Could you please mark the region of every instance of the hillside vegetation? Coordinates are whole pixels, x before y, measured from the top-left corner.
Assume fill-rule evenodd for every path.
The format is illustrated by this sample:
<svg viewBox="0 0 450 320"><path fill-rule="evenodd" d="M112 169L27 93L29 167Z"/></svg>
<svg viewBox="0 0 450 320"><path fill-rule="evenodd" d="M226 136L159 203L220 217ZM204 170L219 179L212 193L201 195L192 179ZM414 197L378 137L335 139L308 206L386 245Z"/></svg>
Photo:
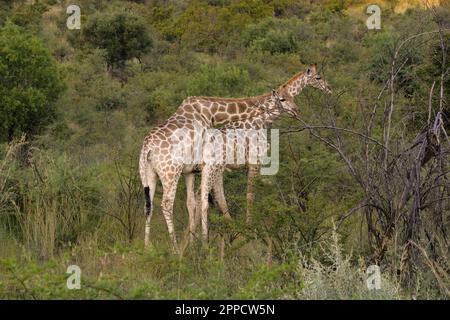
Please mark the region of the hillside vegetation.
<svg viewBox="0 0 450 320"><path fill-rule="evenodd" d="M448 1L435 1L432 10L418 1L381 1L381 30L369 30L366 26L368 1L346 0L177 0L105 1L10 0L0 2L0 299L106 298L111 299L230 299L450 299L450 242L449 126L450 53L449 47L450 9ZM321 74L334 90L331 97L309 87L296 99L302 120L281 117L273 126L281 130L279 174L258 178L252 224L245 224L246 198L246 170L225 173L225 189L233 221L225 220L214 207L210 210L211 234L208 247L197 243L185 249L180 257L172 252L165 222L160 212L161 185L157 188L151 248L144 248L144 199L137 168L141 142L151 127L163 123L186 97L195 95L233 97L258 95L272 90L312 63L317 63ZM174 209L175 228L181 239L187 226L185 181L180 181ZM369 290L366 285L366 267L379 264L382 277L381 290ZM82 270L81 290L66 289L67 266L78 265ZM81 29L70 29L66 25L69 4L77 4L81 10ZM226 238L225 259L219 258L220 237Z"/></svg>

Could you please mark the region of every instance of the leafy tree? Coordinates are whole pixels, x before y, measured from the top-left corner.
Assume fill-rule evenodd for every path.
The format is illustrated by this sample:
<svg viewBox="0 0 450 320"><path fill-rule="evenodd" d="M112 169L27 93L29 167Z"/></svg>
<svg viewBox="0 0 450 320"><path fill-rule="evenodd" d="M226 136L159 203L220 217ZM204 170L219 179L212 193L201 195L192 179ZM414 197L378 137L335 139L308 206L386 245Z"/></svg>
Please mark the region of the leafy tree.
<svg viewBox="0 0 450 320"><path fill-rule="evenodd" d="M57 67L50 54L39 38L29 34L22 29L9 22L0 30L0 141L9 141L19 134L26 133L32 134L36 133L53 119L56 112L55 103L64 88Z"/></svg>
<svg viewBox="0 0 450 320"><path fill-rule="evenodd" d="M152 40L149 35L146 28L145 23L142 18L132 13L123 12L108 14L96 14L89 19L83 32L84 39L95 46L105 50L106 52L106 60L109 68L115 68L123 69L127 60L134 58L139 58L152 47Z"/></svg>

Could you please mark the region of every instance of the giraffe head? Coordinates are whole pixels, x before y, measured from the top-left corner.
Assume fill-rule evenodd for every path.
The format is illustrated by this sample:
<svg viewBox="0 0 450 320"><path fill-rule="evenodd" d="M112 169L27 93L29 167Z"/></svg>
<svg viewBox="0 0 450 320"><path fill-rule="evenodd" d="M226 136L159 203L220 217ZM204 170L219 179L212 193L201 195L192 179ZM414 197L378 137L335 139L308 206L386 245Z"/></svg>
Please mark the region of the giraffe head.
<svg viewBox="0 0 450 320"><path fill-rule="evenodd" d="M301 72L295 75L284 84L280 87L278 91L288 95L294 97L301 93L305 86L311 86L319 89L323 91L324 93L329 94L331 93L331 89L327 82L323 79L317 71L317 67L314 63L313 65L309 66L306 72Z"/></svg>
<svg viewBox="0 0 450 320"><path fill-rule="evenodd" d="M307 70L304 74L306 79L306 84L319 89L323 91L323 92L327 94L331 94L332 92L331 88L327 82L323 79L317 71L317 67L316 64L314 64L309 66Z"/></svg>
<svg viewBox="0 0 450 320"><path fill-rule="evenodd" d="M272 94L271 99L273 100L274 104L274 111L278 114L285 112L295 117L299 116L298 115L298 107L294 101L293 97L285 93L280 93L280 92L276 90L272 90Z"/></svg>

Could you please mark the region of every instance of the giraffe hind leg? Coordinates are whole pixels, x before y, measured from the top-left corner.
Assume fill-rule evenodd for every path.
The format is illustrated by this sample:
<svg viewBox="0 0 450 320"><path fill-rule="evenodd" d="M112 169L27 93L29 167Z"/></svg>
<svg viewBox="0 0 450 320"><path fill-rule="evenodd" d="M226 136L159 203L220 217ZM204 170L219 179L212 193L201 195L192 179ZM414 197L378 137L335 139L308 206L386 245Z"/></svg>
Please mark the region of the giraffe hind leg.
<svg viewBox="0 0 450 320"><path fill-rule="evenodd" d="M145 204L145 215L148 216L150 215L152 203L151 204L150 193L150 188L151 187L147 186L145 188L144 186Z"/></svg>
<svg viewBox="0 0 450 320"><path fill-rule="evenodd" d="M216 205L215 204L213 195L210 193L208 193L208 203L212 206Z"/></svg>
<svg viewBox="0 0 450 320"><path fill-rule="evenodd" d="M144 186L145 206L144 210L146 218L145 225L145 238L144 240L145 246L148 246L150 242L150 224L153 212L153 200L155 192L156 184L157 181L155 172L151 168L147 168L145 173L146 177L146 182Z"/></svg>
<svg viewBox="0 0 450 320"><path fill-rule="evenodd" d="M163 187L163 196L161 204L163 216L165 218L169 234L172 241L172 246L175 253L179 253L179 250L175 233L173 219L173 206L176 194L177 185L181 172L181 170L170 175L165 175L163 179L161 176Z"/></svg>

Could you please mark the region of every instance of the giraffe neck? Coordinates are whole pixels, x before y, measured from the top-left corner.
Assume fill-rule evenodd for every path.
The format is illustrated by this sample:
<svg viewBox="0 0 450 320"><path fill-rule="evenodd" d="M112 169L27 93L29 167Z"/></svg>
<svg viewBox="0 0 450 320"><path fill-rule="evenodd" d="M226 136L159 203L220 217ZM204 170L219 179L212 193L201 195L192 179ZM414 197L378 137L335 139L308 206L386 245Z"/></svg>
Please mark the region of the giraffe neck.
<svg viewBox="0 0 450 320"><path fill-rule="evenodd" d="M202 115L205 119L209 119L212 126L223 125L240 121L243 121L247 119L262 115L268 109L273 109L273 102L269 93L261 96L253 97L242 99L225 99L205 97L199 97L199 101L202 106L201 111Z"/></svg>
<svg viewBox="0 0 450 320"><path fill-rule="evenodd" d="M297 74L280 87L279 90L285 92L291 96L294 97L301 93L304 88L306 87L307 83L307 78L306 73L302 72Z"/></svg>
<svg viewBox="0 0 450 320"><path fill-rule="evenodd" d="M280 116L280 112L277 110L273 110L272 112L268 112L262 109L261 109L256 112L255 111L254 115L244 120L232 122L226 124L221 128L226 129L261 129L270 127L275 120Z"/></svg>
<svg viewBox="0 0 450 320"><path fill-rule="evenodd" d="M252 111L251 115L242 120L235 121L227 124L223 127L228 128L245 128L246 126L250 126L254 129L267 128L271 126L272 124L281 114L280 109L274 108L274 102L268 99L267 103L261 108L257 108L253 111ZM303 73L299 73L292 78L287 82L279 88L280 92L284 92L293 97L299 95L308 84L306 75Z"/></svg>

